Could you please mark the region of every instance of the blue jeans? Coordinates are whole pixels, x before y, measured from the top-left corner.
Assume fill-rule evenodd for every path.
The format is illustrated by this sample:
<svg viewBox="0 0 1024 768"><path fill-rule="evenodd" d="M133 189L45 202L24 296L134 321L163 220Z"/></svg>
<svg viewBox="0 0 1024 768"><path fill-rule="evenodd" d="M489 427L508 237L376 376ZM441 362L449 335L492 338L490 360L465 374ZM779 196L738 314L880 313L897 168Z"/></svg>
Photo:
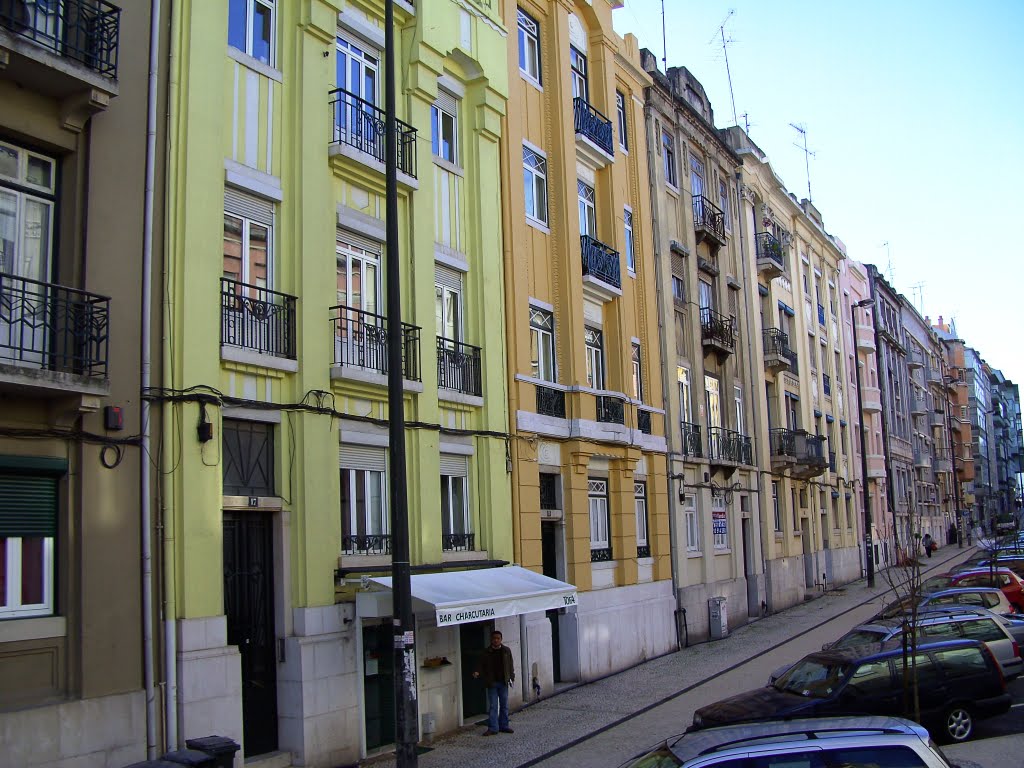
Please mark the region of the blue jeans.
<svg viewBox="0 0 1024 768"><path fill-rule="evenodd" d="M497 683L487 688L488 712L488 730L497 731L509 728L508 705L508 685L504 683Z"/></svg>

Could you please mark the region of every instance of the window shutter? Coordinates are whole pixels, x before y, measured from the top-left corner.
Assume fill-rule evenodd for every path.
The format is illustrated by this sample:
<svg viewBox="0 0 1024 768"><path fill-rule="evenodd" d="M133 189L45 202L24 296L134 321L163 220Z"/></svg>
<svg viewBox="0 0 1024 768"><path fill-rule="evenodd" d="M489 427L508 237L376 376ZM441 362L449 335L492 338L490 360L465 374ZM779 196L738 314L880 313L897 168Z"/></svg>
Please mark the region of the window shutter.
<svg viewBox="0 0 1024 768"><path fill-rule="evenodd" d="M686 274L686 263L685 259L682 255L675 253L671 253L671 270L674 275L681 278L685 278Z"/></svg>
<svg viewBox="0 0 1024 768"><path fill-rule="evenodd" d="M440 475L468 477L468 457L462 455L452 454L440 454Z"/></svg>
<svg viewBox="0 0 1024 768"><path fill-rule="evenodd" d="M30 474L18 474L0 471L0 537L55 537L56 531L58 477L52 475Z"/></svg>
<svg viewBox="0 0 1024 768"><path fill-rule="evenodd" d="M458 104L458 99L454 96L439 87L437 99L435 101L436 106L454 116L457 116Z"/></svg>
<svg viewBox="0 0 1024 768"><path fill-rule="evenodd" d="M381 472L386 472L386 462L387 450L383 448L348 444L340 445L339 454L339 464L340 468Z"/></svg>
<svg viewBox="0 0 1024 768"><path fill-rule="evenodd" d="M349 230L339 228L336 235L336 239L338 243L363 250L381 257L383 248L380 242L355 233Z"/></svg>
<svg viewBox="0 0 1024 768"><path fill-rule="evenodd" d="M450 289L461 293L463 289L462 277L462 273L439 264L435 264L435 283Z"/></svg>
<svg viewBox="0 0 1024 768"><path fill-rule="evenodd" d="M274 223L274 204L271 202L230 187L225 187L225 193L224 204L226 212L232 213L271 227Z"/></svg>

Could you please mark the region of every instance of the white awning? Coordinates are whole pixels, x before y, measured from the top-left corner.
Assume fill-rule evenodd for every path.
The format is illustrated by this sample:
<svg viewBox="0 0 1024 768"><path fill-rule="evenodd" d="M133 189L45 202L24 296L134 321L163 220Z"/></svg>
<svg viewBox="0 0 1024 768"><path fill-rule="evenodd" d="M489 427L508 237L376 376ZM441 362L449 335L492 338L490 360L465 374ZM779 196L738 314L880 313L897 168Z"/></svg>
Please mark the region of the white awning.
<svg viewBox="0 0 1024 768"><path fill-rule="evenodd" d="M482 569L411 575L411 586L414 613L435 612L437 626L448 626L573 606L577 604L576 588L572 585L517 566ZM369 579L372 585L391 591L391 577L374 577ZM373 594L358 593L357 606L364 595L368 597ZM364 600L366 607L370 608L371 600ZM391 615L378 610L377 615ZM367 616L366 612L360 609L360 615Z"/></svg>

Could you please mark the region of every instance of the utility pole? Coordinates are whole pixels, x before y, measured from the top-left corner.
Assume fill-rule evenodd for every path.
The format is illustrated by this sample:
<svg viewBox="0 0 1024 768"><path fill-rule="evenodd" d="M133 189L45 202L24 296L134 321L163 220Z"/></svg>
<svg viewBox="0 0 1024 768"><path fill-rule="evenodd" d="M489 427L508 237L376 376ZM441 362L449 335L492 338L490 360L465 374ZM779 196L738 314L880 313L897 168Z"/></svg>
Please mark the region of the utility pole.
<svg viewBox="0 0 1024 768"><path fill-rule="evenodd" d="M863 408L862 383L859 359L857 352L855 361L858 413L861 433L862 495L865 555L867 586L872 589L875 585L875 579L872 532L872 515L868 490L867 447L867 441L868 433ZM865 299L851 306L851 315L856 351L856 312L857 308L874 307L873 299Z"/></svg>
<svg viewBox="0 0 1024 768"><path fill-rule="evenodd" d="M395 77L394 0L385 0L385 94L386 216L388 407L390 467L393 624L393 664L396 760L398 768L415 768L417 764L417 682L416 677L414 619L412 610L409 544L408 497L406 467L401 307L397 173L398 146Z"/></svg>

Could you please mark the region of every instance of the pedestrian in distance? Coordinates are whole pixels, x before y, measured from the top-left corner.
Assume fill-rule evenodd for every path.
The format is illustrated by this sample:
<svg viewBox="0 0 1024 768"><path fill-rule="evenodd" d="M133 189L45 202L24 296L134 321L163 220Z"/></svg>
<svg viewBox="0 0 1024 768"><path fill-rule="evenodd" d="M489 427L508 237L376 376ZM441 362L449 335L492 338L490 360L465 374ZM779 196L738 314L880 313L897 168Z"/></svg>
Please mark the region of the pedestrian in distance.
<svg viewBox="0 0 1024 768"><path fill-rule="evenodd" d="M929 533L925 533L922 539L922 544L924 548L928 558L931 558L933 550L933 542L932 538Z"/></svg>
<svg viewBox="0 0 1024 768"><path fill-rule="evenodd" d="M496 630L492 632L490 644L482 653L473 677L481 679L487 689L488 709L488 727L483 736L493 736L499 732L506 733L514 733L509 724L508 699L509 687L515 678L512 651L502 643L502 633Z"/></svg>

